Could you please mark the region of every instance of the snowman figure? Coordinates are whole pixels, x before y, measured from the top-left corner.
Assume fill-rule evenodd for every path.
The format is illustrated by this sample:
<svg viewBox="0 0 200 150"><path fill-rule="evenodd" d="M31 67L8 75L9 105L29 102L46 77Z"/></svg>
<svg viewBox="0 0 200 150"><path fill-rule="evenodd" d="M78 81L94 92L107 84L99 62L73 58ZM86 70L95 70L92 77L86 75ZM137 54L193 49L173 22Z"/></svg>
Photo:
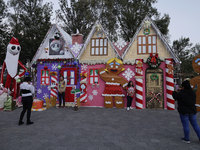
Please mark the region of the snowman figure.
<svg viewBox="0 0 200 150"><path fill-rule="evenodd" d="M13 36L10 42L7 47L7 51L5 60L2 67L1 75L1 79L0 83L3 84L3 75L6 68L7 70L7 75L6 82L4 87L10 89L10 91L14 91L13 92L14 99L16 99L17 93L17 84L16 80L23 76L26 72L27 70L23 64L19 61L19 56L21 49L21 48L18 41L19 40L14 37ZM18 65L19 64L24 70L21 74L17 75ZM12 81L12 85L11 83Z"/></svg>

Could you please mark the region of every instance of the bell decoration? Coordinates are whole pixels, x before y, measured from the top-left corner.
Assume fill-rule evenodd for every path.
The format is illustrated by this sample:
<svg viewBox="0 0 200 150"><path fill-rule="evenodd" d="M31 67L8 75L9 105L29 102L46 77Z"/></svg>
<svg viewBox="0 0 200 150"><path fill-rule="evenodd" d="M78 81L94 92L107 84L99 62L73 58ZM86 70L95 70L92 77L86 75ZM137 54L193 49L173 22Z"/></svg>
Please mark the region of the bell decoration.
<svg viewBox="0 0 200 150"><path fill-rule="evenodd" d="M44 69L47 70L48 68L45 63Z"/></svg>
<svg viewBox="0 0 200 150"><path fill-rule="evenodd" d="M37 66L36 62L35 61L32 65L33 68L36 68Z"/></svg>
<svg viewBox="0 0 200 150"><path fill-rule="evenodd" d="M61 69L60 63L59 65L58 63L57 69Z"/></svg>
<svg viewBox="0 0 200 150"><path fill-rule="evenodd" d="M25 77L26 77L30 75L30 74L26 69L25 75L24 73Z"/></svg>
<svg viewBox="0 0 200 150"><path fill-rule="evenodd" d="M42 60L41 62L40 60L40 64L43 64Z"/></svg>
<svg viewBox="0 0 200 150"><path fill-rule="evenodd" d="M22 81L19 79L17 79L16 82L19 83Z"/></svg>
<svg viewBox="0 0 200 150"><path fill-rule="evenodd" d="M74 65L77 65L78 64L76 60L74 61Z"/></svg>

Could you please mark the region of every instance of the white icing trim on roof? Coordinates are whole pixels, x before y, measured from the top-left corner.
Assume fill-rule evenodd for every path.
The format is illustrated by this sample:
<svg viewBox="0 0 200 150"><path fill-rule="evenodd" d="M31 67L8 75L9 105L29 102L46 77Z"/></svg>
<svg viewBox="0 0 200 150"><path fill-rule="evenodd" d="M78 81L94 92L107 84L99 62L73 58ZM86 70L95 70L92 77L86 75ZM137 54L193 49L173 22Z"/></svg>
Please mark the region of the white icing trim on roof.
<svg viewBox="0 0 200 150"><path fill-rule="evenodd" d="M167 42L165 38L159 30L158 28L151 19L151 17L150 19L147 15L143 20L139 27L135 33L132 39L131 40L131 41L128 46L124 52L122 56L122 60L123 59L133 43L137 37L138 34L143 26L144 22L144 21L149 20L151 22L151 26L155 31L161 40L164 44L165 47L172 56L173 60L174 58L175 63L180 63L180 61L176 54L174 53L173 52L171 48Z"/></svg>
<svg viewBox="0 0 200 150"><path fill-rule="evenodd" d="M93 26L90 32L87 37L87 38L81 50L80 51L79 55L78 55L77 59L80 59L82 55L90 41L92 37L96 31L96 25L100 25L100 26L104 33L106 38L107 38L111 46L119 58L121 58L119 54L116 50L112 43L108 37L105 31L102 26L99 22L98 19Z"/></svg>
<svg viewBox="0 0 200 150"><path fill-rule="evenodd" d="M52 25L46 34L45 37L41 43L33 58L31 62L31 66L36 60L37 62L38 57L39 57L43 50L42 47L43 45L46 41L48 37L52 37L54 33L54 31L58 30L62 37L66 45L69 46L71 43L72 45L72 40L71 36L67 33L60 27L58 25L54 24L55 25ZM69 50L69 51L72 55L74 58L74 56L70 49Z"/></svg>

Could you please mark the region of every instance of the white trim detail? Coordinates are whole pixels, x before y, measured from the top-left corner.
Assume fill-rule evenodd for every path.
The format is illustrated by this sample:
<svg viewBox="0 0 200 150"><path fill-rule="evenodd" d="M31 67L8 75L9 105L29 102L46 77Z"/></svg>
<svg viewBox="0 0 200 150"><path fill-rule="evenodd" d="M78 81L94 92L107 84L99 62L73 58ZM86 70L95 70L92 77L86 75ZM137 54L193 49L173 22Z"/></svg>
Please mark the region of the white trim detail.
<svg viewBox="0 0 200 150"><path fill-rule="evenodd" d="M122 94L102 94L102 96L119 96L124 97L126 95Z"/></svg>
<svg viewBox="0 0 200 150"><path fill-rule="evenodd" d="M100 74L105 73L105 71L101 71Z"/></svg>
<svg viewBox="0 0 200 150"><path fill-rule="evenodd" d="M128 83L126 83L122 86L124 87L128 85Z"/></svg>
<svg viewBox="0 0 200 150"><path fill-rule="evenodd" d="M107 85L120 85L120 83L116 83L106 82Z"/></svg>

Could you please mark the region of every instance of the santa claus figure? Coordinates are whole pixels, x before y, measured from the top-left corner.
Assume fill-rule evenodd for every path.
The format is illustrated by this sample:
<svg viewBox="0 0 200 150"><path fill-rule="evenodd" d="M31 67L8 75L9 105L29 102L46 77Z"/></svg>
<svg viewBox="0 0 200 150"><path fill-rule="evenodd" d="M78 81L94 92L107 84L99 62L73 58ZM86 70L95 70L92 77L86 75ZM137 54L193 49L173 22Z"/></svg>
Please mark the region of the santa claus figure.
<svg viewBox="0 0 200 150"><path fill-rule="evenodd" d="M17 84L16 80L23 76L27 70L23 64L17 59L19 59L19 55L21 50L21 48L19 44L18 39L17 39L13 37L12 38L10 42L7 47L7 51L5 60L2 67L1 75L1 79L0 83L3 84L3 75L6 67L7 71L7 76L5 86L5 88L11 89L9 90L13 92L14 99L16 99L17 93ZM17 75L18 65L18 64L25 70L21 74Z"/></svg>

